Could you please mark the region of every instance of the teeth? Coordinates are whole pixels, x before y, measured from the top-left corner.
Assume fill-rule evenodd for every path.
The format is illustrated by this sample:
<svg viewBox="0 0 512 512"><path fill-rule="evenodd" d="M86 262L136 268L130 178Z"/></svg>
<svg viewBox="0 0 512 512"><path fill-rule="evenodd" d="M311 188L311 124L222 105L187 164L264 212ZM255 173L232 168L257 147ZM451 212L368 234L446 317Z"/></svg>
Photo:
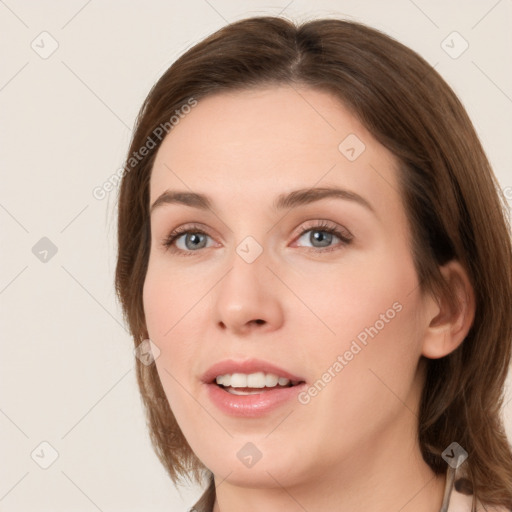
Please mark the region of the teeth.
<svg viewBox="0 0 512 512"><path fill-rule="evenodd" d="M268 387L272 387L276 386L279 382L279 378L276 375L272 374L266 374L265 379L265 386Z"/></svg>
<svg viewBox="0 0 512 512"><path fill-rule="evenodd" d="M248 391L250 392L238 391L237 389L230 387L227 391L232 394L237 395L241 395L245 396L246 395L258 394L261 392L259 391Z"/></svg>
<svg viewBox="0 0 512 512"><path fill-rule="evenodd" d="M280 377L274 374L261 372L256 372L258 373L246 374L239 373L220 375L216 377L216 383L226 387L239 388L243 388L247 387L252 388L274 387L278 385L287 386L291 382L288 378Z"/></svg>

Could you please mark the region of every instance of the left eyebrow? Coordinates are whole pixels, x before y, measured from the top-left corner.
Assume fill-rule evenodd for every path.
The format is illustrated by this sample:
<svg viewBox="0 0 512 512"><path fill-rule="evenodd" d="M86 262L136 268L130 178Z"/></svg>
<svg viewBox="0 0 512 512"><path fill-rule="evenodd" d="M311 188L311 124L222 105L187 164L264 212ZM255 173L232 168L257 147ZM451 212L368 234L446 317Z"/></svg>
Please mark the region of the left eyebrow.
<svg viewBox="0 0 512 512"><path fill-rule="evenodd" d="M332 198L336 198L354 202L364 207L376 215L375 210L368 200L354 192L336 187L322 187L320 188L307 188L295 190L289 193L279 195L273 203L272 206L275 211L289 209L319 201L323 199ZM207 195L193 192L166 190L155 200L150 209L150 214L158 207L164 204L181 204L203 210L212 210L212 200Z"/></svg>
<svg viewBox="0 0 512 512"><path fill-rule="evenodd" d="M280 210L292 208L303 205L309 204L327 198L334 198L352 201L362 206L376 214L375 210L368 200L356 193L348 190L336 187L322 187L318 188L311 188L295 190L287 194L281 194L275 201L273 205L274 210Z"/></svg>

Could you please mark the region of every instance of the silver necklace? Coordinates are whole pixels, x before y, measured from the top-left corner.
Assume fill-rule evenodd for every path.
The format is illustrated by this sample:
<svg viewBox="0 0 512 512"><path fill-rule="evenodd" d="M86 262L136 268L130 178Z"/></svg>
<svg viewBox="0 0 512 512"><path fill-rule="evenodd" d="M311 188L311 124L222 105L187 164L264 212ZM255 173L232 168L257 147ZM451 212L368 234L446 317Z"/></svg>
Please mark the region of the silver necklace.
<svg viewBox="0 0 512 512"><path fill-rule="evenodd" d="M443 501L439 512L448 512L449 509L450 499L453 493L454 486L457 475L457 470L450 466L449 465L446 475L446 481L443 499ZM471 511L476 512L476 507L475 500L473 495Z"/></svg>

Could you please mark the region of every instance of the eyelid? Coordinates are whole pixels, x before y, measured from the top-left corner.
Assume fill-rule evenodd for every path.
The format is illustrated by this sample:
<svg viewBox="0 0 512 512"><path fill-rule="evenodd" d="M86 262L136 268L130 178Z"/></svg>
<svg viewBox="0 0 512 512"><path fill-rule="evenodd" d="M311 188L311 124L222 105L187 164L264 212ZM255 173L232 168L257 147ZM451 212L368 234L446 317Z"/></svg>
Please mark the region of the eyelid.
<svg viewBox="0 0 512 512"><path fill-rule="evenodd" d="M347 228L334 222L323 219L311 219L299 227L297 232L293 236L293 241L296 241L309 231L317 231L330 233L341 240L341 244L336 245L324 248L304 247L307 251L311 251L318 254L337 250L351 243L354 237ZM172 230L162 241L162 246L167 250L186 256L202 252L201 249L211 248L212 247L201 248L195 251L179 249L175 248L175 242L182 236L189 233L196 233L205 235L213 240L215 238L209 233L202 223L192 222L180 226Z"/></svg>
<svg viewBox="0 0 512 512"><path fill-rule="evenodd" d="M312 230L316 230L320 231L324 230L329 231L336 231L340 233L340 234L336 236L343 236L343 239L350 240L354 238L351 232L347 228L332 221L325 219L316 219L308 221L299 227L299 231L297 235L295 235L299 237L306 232Z"/></svg>
<svg viewBox="0 0 512 512"><path fill-rule="evenodd" d="M209 235L208 229L201 223L195 222L191 222L177 227L164 237L161 243L165 250L172 250L177 253L180 253L185 255L192 254L195 252L201 252L199 251L185 251L178 249L174 247L176 240L183 235L191 232L194 233L204 234L205 235L212 239L214 238L210 233Z"/></svg>

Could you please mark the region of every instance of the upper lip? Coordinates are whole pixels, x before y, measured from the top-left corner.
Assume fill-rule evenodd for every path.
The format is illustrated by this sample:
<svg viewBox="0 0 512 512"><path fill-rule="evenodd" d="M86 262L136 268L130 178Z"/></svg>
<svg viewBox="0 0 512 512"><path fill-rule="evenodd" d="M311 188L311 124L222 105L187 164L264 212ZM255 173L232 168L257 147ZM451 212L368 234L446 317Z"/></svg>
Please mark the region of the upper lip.
<svg viewBox="0 0 512 512"><path fill-rule="evenodd" d="M262 360L255 359L243 360L245 361L226 360L218 362L209 368L203 375L201 379L205 383L209 384L214 382L217 376L221 375L239 373L249 374L258 372L271 373L276 375L279 377L284 377L295 382L302 382L305 380L301 377L293 374L272 363Z"/></svg>

